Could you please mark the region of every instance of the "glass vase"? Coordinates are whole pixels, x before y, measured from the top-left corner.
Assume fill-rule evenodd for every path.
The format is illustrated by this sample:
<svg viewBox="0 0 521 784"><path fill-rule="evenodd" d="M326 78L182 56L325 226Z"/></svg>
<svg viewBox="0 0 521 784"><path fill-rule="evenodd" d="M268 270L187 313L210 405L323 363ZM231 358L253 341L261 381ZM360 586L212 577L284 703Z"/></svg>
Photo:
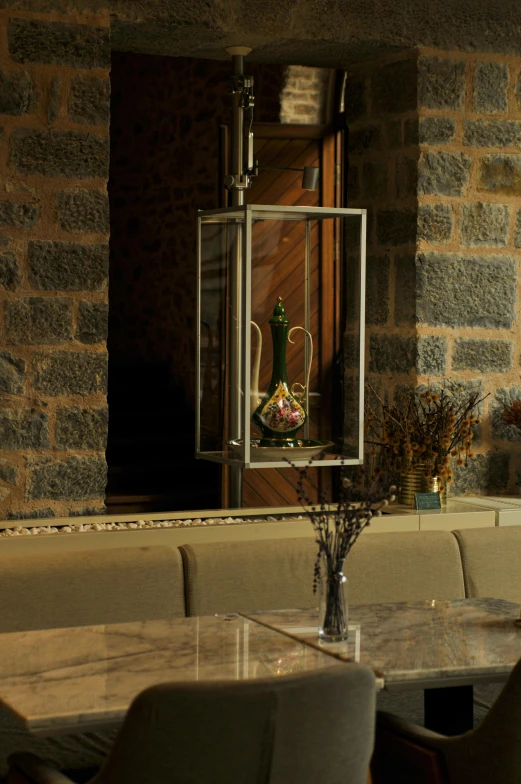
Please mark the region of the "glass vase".
<svg viewBox="0 0 521 784"><path fill-rule="evenodd" d="M348 640L348 582L343 570L344 564L343 560L338 561L322 556L320 566L319 597L319 639L324 642L332 643Z"/></svg>

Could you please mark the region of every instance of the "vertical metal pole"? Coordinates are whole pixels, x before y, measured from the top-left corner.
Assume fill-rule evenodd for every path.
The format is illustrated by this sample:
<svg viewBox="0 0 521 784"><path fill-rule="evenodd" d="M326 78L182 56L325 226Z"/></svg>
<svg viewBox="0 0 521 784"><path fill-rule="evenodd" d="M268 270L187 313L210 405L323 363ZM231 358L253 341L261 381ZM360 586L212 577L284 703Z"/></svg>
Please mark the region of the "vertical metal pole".
<svg viewBox="0 0 521 784"><path fill-rule="evenodd" d="M305 307L304 326L309 333L311 328L310 317L310 284L311 254L311 223L309 219L306 219L305 226L305 261L304 280L305 284L304 291ZM305 399L305 407L307 415L306 421L304 427L304 437L309 440L310 430L309 420L310 418L310 394L309 385L307 385ZM310 360L310 349L307 334L304 340L304 360L305 368L307 368Z"/></svg>
<svg viewBox="0 0 521 784"><path fill-rule="evenodd" d="M230 439L241 438L241 403L238 382L242 378L241 367L241 326L240 322L241 308L242 252L242 225L238 223L235 245L232 256L230 271L230 371L231 386L229 398L229 415ZM234 93L232 111L231 156L231 173L241 179L244 168L243 155L244 133L244 110L240 104L238 93ZM242 486L243 472L242 468L229 466L228 494L230 508L242 508ZM232 54L232 68L233 76L240 76L244 69L244 54ZM232 206L244 206L244 192L242 188L231 188ZM247 390L242 390L243 394L247 394Z"/></svg>

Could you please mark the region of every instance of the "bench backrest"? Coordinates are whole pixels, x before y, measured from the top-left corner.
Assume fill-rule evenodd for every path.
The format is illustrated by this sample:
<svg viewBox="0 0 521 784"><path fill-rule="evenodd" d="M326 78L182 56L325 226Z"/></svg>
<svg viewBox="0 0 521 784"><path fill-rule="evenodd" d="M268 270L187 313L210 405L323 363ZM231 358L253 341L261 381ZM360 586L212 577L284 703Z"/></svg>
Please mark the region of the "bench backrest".
<svg viewBox="0 0 521 784"><path fill-rule="evenodd" d="M10 557L0 556L0 632L92 625L184 616L184 600L182 563L179 551L169 547L135 547Z"/></svg>
<svg viewBox="0 0 521 784"><path fill-rule="evenodd" d="M197 544L181 546L185 572L186 608L188 615L201 615L287 608L309 608L317 605L317 597L313 595L313 568L317 551L317 543L311 538ZM457 598L464 598L464 582L458 545L452 533L444 531L426 531L361 536L346 559L345 572L349 580L350 604Z"/></svg>
<svg viewBox="0 0 521 784"><path fill-rule="evenodd" d="M521 526L506 526L502 527L457 530L453 532L459 544L465 581L466 595L470 598L492 597L509 600L521 604Z"/></svg>

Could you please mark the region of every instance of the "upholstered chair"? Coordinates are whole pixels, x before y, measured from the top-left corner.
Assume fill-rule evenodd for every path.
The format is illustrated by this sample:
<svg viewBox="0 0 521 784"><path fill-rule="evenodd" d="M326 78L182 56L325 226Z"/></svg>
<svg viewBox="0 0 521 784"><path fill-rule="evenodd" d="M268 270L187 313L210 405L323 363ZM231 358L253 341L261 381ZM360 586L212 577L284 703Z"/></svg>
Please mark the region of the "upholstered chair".
<svg viewBox="0 0 521 784"><path fill-rule="evenodd" d="M260 680L163 684L146 689L133 702L104 765L90 780L90 784L250 784L366 784L374 742L375 704L375 680L371 669L359 664L336 664L323 670ZM9 784L71 784L71 780L30 753L10 756Z"/></svg>
<svg viewBox="0 0 521 784"><path fill-rule="evenodd" d="M446 784L496 784L521 784L521 659L515 667L504 687L481 723L473 730L461 736L446 737L412 724L387 713L378 713L375 753L372 766L373 784Z"/></svg>

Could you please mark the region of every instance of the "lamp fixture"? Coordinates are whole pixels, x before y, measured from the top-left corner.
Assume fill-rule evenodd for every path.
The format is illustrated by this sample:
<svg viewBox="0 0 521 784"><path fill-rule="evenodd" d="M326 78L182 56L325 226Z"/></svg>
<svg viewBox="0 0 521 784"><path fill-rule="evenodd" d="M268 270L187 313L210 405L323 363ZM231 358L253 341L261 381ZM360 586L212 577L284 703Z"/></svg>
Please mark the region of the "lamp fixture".
<svg viewBox="0 0 521 784"><path fill-rule="evenodd" d="M243 73L244 57L252 51L249 47L235 46L225 50L232 56L233 74L230 81L230 91L233 100L232 111L232 172L224 177L224 185L232 194L232 205L244 204L244 199L237 197L252 185L252 178L258 175L259 170L286 171L303 172L301 189L313 191L318 188L320 172L318 167L306 166L302 168L267 166L259 165L258 161L254 159L254 152L253 148L254 136L252 129L253 123L253 112L255 101L253 90L254 78ZM244 161L244 111L250 111L250 123L247 137L246 154L246 165Z"/></svg>

